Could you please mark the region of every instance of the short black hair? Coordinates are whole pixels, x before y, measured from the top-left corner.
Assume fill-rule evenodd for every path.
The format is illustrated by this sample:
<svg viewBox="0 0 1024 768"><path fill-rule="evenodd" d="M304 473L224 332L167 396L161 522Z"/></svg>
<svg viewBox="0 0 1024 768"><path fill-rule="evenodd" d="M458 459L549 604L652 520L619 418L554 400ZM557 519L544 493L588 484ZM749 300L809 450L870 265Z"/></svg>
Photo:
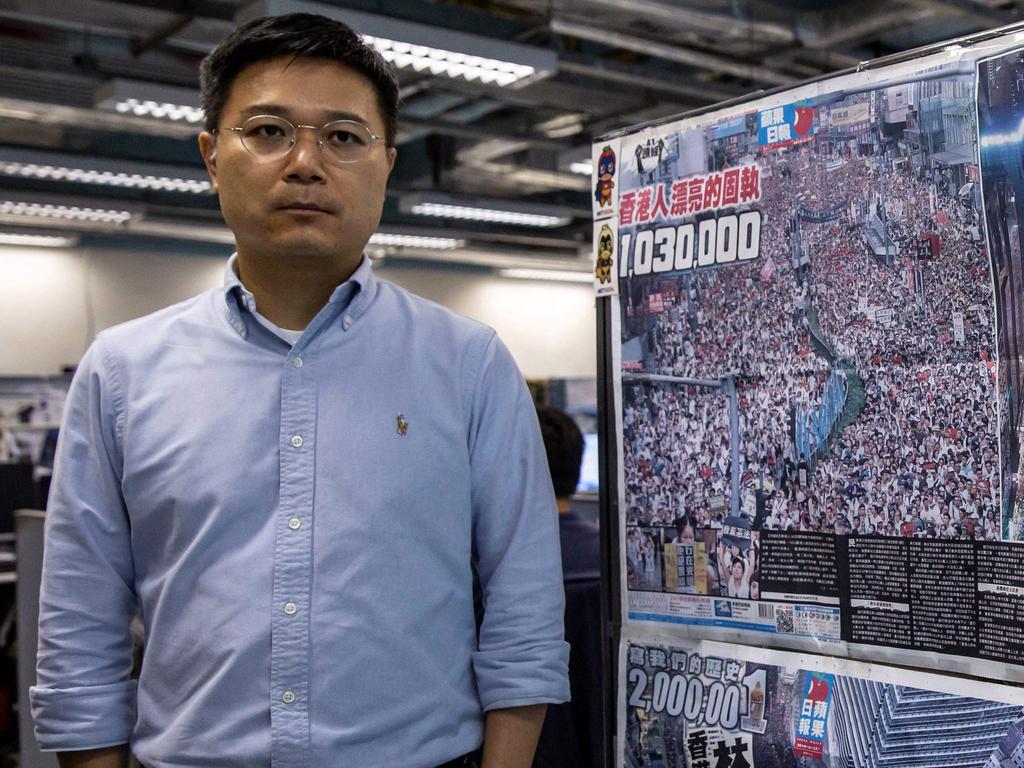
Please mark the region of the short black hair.
<svg viewBox="0 0 1024 768"><path fill-rule="evenodd" d="M584 440L581 432L571 417L563 411L551 406L541 405L536 408L556 498L570 497L575 492L579 482Z"/></svg>
<svg viewBox="0 0 1024 768"><path fill-rule="evenodd" d="M201 103L205 113L204 127L211 132L217 127L232 84L241 70L254 63L282 57L323 59L337 62L365 76L374 87L385 126L385 138L388 146L393 146L397 130L399 91L398 81L390 66L379 53L346 24L316 14L294 13L278 16L261 17L238 27L201 61L199 76Z"/></svg>

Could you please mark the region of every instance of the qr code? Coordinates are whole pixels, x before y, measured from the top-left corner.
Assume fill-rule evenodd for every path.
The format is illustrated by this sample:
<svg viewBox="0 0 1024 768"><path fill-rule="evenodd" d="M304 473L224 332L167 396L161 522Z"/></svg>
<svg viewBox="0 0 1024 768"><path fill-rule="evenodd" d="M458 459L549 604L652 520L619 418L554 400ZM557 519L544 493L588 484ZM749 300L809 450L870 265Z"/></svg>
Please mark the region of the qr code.
<svg viewBox="0 0 1024 768"><path fill-rule="evenodd" d="M792 608L788 607L777 607L775 615L776 621L776 629L778 633L790 633L794 632L793 613Z"/></svg>

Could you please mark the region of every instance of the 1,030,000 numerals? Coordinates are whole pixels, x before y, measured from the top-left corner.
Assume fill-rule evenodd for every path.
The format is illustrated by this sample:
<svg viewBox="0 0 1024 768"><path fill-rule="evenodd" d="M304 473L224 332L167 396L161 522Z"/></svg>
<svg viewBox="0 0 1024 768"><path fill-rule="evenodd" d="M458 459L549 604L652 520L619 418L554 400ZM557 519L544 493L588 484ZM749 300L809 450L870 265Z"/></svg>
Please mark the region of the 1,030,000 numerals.
<svg viewBox="0 0 1024 768"><path fill-rule="evenodd" d="M761 211L748 211L743 213L704 219L695 223L622 234L620 242L620 277L628 277L690 270L695 268L749 261L758 257L760 248Z"/></svg>

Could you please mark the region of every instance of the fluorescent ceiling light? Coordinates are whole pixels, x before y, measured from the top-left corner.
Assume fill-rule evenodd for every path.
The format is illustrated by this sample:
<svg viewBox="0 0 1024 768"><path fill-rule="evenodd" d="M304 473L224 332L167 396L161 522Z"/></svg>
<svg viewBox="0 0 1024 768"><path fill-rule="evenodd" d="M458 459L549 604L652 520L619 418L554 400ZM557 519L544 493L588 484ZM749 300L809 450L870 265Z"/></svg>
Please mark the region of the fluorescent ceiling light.
<svg viewBox="0 0 1024 768"><path fill-rule="evenodd" d="M539 269L515 268L500 270L499 275L506 278L567 282L590 283L594 280L592 273L587 272L581 272Z"/></svg>
<svg viewBox="0 0 1024 768"><path fill-rule="evenodd" d="M187 219L166 217L149 217L144 214L130 222L127 228L129 233L142 236L151 236L171 239L235 245L234 234L224 225L190 223Z"/></svg>
<svg viewBox="0 0 1024 768"><path fill-rule="evenodd" d="M123 172L99 171L94 169L6 162L0 160L0 173L10 176L129 188L151 189L199 194L208 193L213 189L207 180L192 180L147 174L131 174Z"/></svg>
<svg viewBox="0 0 1024 768"><path fill-rule="evenodd" d="M558 217L549 215L521 213L503 210L435 203L421 203L413 206L410 210L413 214L447 218L473 220L498 223L516 224L526 226L550 227L559 226L562 222Z"/></svg>
<svg viewBox="0 0 1024 768"><path fill-rule="evenodd" d="M318 14L344 22L354 29L387 60L398 68L436 76L496 86L517 88L554 73L557 69L557 55L549 50L388 17L302 0L258 0L243 8L235 17L238 23L262 16L302 12Z"/></svg>
<svg viewBox="0 0 1024 768"><path fill-rule="evenodd" d="M457 52L424 46L413 45L399 41L363 34L364 41L376 48L385 59L400 69L409 69L434 75L476 81L485 84L494 84L504 87L510 86L523 79L532 77L536 71L532 66L475 56L467 56Z"/></svg>
<svg viewBox="0 0 1024 768"><path fill-rule="evenodd" d="M591 269L590 259L581 259L568 252L548 252L540 256L535 249L516 249L468 246L453 250L433 250L410 248L393 254L396 259L421 261L434 264L443 263L481 266L496 270L505 269L534 269L547 274L553 271L574 272L589 274Z"/></svg>
<svg viewBox="0 0 1024 768"><path fill-rule="evenodd" d="M198 125L203 119L205 114L199 105L199 95L197 90L119 78L115 78L101 85L95 96L95 105L99 108L123 114Z"/></svg>
<svg viewBox="0 0 1024 768"><path fill-rule="evenodd" d="M570 210L553 206L528 204L506 201L480 199L472 200L461 200L437 193L417 193L403 196L399 202L400 210L411 214L451 219L537 227L558 227L569 223L573 218Z"/></svg>
<svg viewBox="0 0 1024 768"><path fill-rule="evenodd" d="M578 161L570 164L570 172L583 175L592 175L592 164L588 161Z"/></svg>
<svg viewBox="0 0 1024 768"><path fill-rule="evenodd" d="M82 206L55 205L55 204L0 199L0 216L59 219L60 220L122 224L130 220L133 214L126 210L111 209Z"/></svg>
<svg viewBox="0 0 1024 768"><path fill-rule="evenodd" d="M198 194L212 193L212 187L203 170L97 158L89 158L54 152L40 152L0 147L0 174L14 177L139 189L149 189Z"/></svg>
<svg viewBox="0 0 1024 768"><path fill-rule="evenodd" d="M369 245L387 247L404 247L446 250L451 250L462 247L466 242L453 238L411 235L406 234L376 233L369 239Z"/></svg>
<svg viewBox="0 0 1024 768"><path fill-rule="evenodd" d="M119 113L175 121L185 121L191 123L197 123L202 121L204 116L204 110L186 105L129 98L114 103L113 107L115 111Z"/></svg>
<svg viewBox="0 0 1024 768"><path fill-rule="evenodd" d="M6 245L40 247L62 248L73 247L79 241L75 237L52 235L29 234L6 232L0 232L0 245Z"/></svg>
<svg viewBox="0 0 1024 768"><path fill-rule="evenodd" d="M563 114L536 125L536 128L549 137L554 138L564 138L578 134L582 132L584 128L581 116L576 114Z"/></svg>

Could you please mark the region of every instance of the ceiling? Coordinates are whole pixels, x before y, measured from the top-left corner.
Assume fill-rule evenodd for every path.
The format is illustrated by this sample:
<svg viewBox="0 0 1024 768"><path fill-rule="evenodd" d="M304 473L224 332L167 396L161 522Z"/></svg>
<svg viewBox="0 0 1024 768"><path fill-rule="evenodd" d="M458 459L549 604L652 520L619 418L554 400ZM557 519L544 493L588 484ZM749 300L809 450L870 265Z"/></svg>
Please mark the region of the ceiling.
<svg viewBox="0 0 1024 768"><path fill-rule="evenodd" d="M554 61L553 72L514 88L401 69L402 102L398 157L380 231L405 237L374 245L376 255L488 265L582 268L589 254L591 182L570 167L589 158L591 139L602 133L853 66L862 61L1018 21L1024 3L997 0L708 0L699 3L662 0L463 0L379 2L352 0L321 5L343 20L354 12L395 19L383 31L408 23L453 49L470 34L486 50L507 46ZM195 143L196 123L112 109L118 96L197 106L197 72L200 59L230 31L251 0L0 0L0 231L72 233L81 244L223 253L232 242L206 184ZM467 207L486 197L490 209L558 213L553 227L489 222L414 215L408 200L438 192ZM441 251L408 237L448 237ZM312 5L288 0L260 0L282 8Z"/></svg>

